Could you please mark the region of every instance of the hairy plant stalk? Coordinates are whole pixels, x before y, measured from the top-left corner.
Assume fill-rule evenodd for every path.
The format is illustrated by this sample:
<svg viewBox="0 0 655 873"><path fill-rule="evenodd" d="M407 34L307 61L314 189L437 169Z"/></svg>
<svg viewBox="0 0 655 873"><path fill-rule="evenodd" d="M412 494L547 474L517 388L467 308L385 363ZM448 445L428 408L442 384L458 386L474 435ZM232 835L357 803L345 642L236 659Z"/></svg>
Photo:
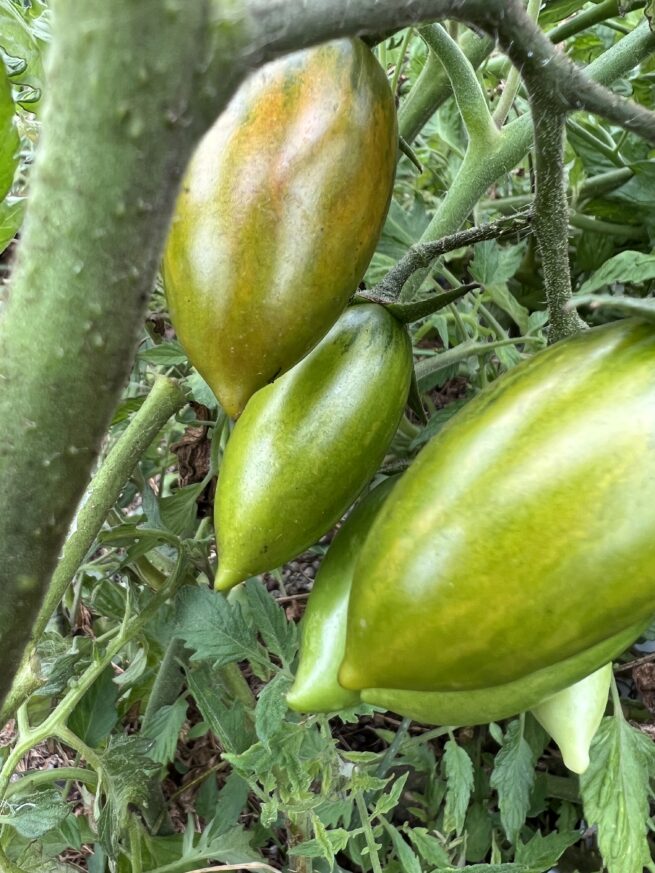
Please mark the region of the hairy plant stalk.
<svg viewBox="0 0 655 873"><path fill-rule="evenodd" d="M233 29L224 38L223 75L212 101L198 80L209 64L209 33L218 46L222 21L211 22L209 0L188 5L184 0L118 0L110 5L101 0L60 0L53 8L53 41L42 137L31 183L30 201L7 306L0 324L0 419L4 426L0 446L0 586L3 596L0 633L5 659L0 679L0 700L4 699L20 661L43 597L131 363L181 175L195 141L230 95L240 72L227 45L238 38Z"/></svg>

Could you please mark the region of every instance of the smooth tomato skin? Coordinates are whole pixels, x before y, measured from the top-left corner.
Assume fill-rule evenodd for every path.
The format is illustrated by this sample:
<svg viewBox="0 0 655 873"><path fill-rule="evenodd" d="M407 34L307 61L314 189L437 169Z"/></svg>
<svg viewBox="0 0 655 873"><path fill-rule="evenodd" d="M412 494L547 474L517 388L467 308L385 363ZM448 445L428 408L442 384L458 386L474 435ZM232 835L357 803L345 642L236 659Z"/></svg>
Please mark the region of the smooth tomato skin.
<svg viewBox="0 0 655 873"><path fill-rule="evenodd" d="M230 438L222 462L215 505L215 524L220 562L215 587L222 591L253 575L276 568L308 548L338 521L376 472L395 433L408 396L413 363L410 340L404 327L380 305L367 304L349 307L319 345L290 371L258 392L250 399Z"/></svg>
<svg viewBox="0 0 655 873"><path fill-rule="evenodd" d="M425 724L459 726L474 726L511 717L529 709L535 710L540 704L579 684L628 648L649 625L650 621L631 627L593 647L570 658L503 685L480 689L448 692L374 688L362 689L361 700ZM562 726L551 734L566 753L565 763L576 772L582 772L569 765L580 766L580 749L584 744L589 728L589 719L586 714L587 703L581 701L576 724L575 710L570 709L568 714L559 712L556 700L549 708L552 728L556 723ZM568 723L564 729L564 722L568 717ZM551 731L544 721L544 728ZM569 694L566 701L573 700Z"/></svg>
<svg viewBox="0 0 655 873"><path fill-rule="evenodd" d="M341 685L353 690L376 687L439 691L475 690L504 685L578 655L654 614L655 606L655 331L637 320L626 320L591 330L549 348L515 368L477 396L421 452L379 514L357 561L349 607L346 655L339 674Z"/></svg>
<svg viewBox="0 0 655 873"><path fill-rule="evenodd" d="M334 712L357 704L360 699L359 693L345 690L338 684L337 674L345 649L347 612L353 571L358 553L378 512L397 481L396 477L381 482L359 502L340 529L322 561L311 591L300 626L301 638L300 655L294 683L287 695L287 703L292 709L302 712Z"/></svg>
<svg viewBox="0 0 655 873"><path fill-rule="evenodd" d="M246 81L197 148L183 182L164 255L163 277L171 318L184 349L230 415L238 416L252 394L299 361L331 328L361 281L379 238L392 193L398 142L395 103L385 74L369 48L357 39L340 39L289 55L265 66Z"/></svg>

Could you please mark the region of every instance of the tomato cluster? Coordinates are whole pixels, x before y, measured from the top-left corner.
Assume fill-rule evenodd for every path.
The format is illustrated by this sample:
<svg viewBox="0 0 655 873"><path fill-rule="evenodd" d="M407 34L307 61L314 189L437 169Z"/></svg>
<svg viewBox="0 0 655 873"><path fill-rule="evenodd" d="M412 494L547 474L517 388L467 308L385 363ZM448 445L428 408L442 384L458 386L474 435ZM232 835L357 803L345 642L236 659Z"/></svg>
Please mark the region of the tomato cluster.
<svg viewBox="0 0 655 873"><path fill-rule="evenodd" d="M651 617L655 552L655 335L639 322L623 322L584 333L534 356L479 394L429 443L398 483L389 478L366 496L352 512L323 561L303 620L301 657L289 705L301 711L335 711L363 700L428 723L460 725L488 722L531 709L561 746L567 765L580 772L587 766L589 744L604 710L611 673L608 663L638 636ZM406 330L382 305L348 305L376 246L392 191L397 144L394 100L382 70L365 44L350 38L300 52L265 67L250 78L200 145L184 181L165 255L164 280L173 323L187 352L228 413L238 418L223 459L215 515L220 564L215 586L222 590L294 558L332 527L376 475L407 402L412 372L411 344Z"/></svg>

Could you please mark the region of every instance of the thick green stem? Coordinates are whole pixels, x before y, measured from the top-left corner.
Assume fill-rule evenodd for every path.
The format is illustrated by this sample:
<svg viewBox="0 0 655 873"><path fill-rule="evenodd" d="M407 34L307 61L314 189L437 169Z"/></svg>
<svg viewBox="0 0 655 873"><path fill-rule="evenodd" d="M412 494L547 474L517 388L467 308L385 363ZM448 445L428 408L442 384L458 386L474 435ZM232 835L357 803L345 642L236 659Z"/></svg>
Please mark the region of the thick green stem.
<svg viewBox="0 0 655 873"><path fill-rule="evenodd" d="M166 422L186 401L178 386L174 381L162 376L157 378L148 396L94 478L83 503L78 512L38 614L32 632L32 645L36 645L89 549L93 544L106 517L140 458ZM39 685L40 681L30 667L31 653L28 649L0 714L0 722L4 723Z"/></svg>
<svg viewBox="0 0 655 873"><path fill-rule="evenodd" d="M73 528L66 541L62 553L34 627L33 640L37 641L89 550L92 546L110 510L115 503L138 462L167 421L187 402L176 382L161 375L156 379L148 396L94 477L73 523Z"/></svg>
<svg viewBox="0 0 655 873"><path fill-rule="evenodd" d="M17 793L26 793L34 788L56 781L67 780L71 782L80 782L93 789L97 786L98 778L96 773L92 770L79 767L60 767L53 769L32 771L27 773L16 781L9 784L5 795L7 799Z"/></svg>
<svg viewBox="0 0 655 873"><path fill-rule="evenodd" d="M4 660L0 681L0 701L4 699L30 636L30 632L131 363L182 172L196 140L230 96L241 71L233 45L241 35L232 21L228 34L224 16L211 22L209 0L189 4L184 0L117 0L109 5L103 0L60 0L53 7L53 39L42 137L30 186L30 201L9 297L0 326L0 481L0 588L3 598L0 632ZM211 37L223 72L213 69L210 85L201 87L199 75L207 69ZM217 52L223 34L223 53Z"/></svg>
<svg viewBox="0 0 655 873"><path fill-rule="evenodd" d="M141 726L142 732L147 732L154 716L163 706L172 705L177 699L184 685L184 674L179 664L179 659L184 658L185 648L185 642L177 637L172 637L167 647L149 696Z"/></svg>
<svg viewBox="0 0 655 873"><path fill-rule="evenodd" d="M429 52L424 67L409 94L400 107L398 118L400 134L407 142L412 142L435 112L453 93L450 81L443 66L433 52ZM481 37L472 31L467 31L461 39L460 48L474 69L477 69L493 49L494 43L490 37Z"/></svg>
<svg viewBox="0 0 655 873"><path fill-rule="evenodd" d="M567 308L572 292L568 252L569 209L567 200L563 161L564 149L564 135L566 115L549 102L538 95L533 101L536 153L535 160L537 183L535 197L534 228L541 255L543 274L549 317L549 342L553 343L583 330L586 326L576 311Z"/></svg>
<svg viewBox="0 0 655 873"><path fill-rule="evenodd" d="M454 95L471 143L475 143L481 148L493 149L498 139L498 132L490 113L486 97L473 67L458 45L441 25L437 24L419 29L420 35L439 59L450 80Z"/></svg>

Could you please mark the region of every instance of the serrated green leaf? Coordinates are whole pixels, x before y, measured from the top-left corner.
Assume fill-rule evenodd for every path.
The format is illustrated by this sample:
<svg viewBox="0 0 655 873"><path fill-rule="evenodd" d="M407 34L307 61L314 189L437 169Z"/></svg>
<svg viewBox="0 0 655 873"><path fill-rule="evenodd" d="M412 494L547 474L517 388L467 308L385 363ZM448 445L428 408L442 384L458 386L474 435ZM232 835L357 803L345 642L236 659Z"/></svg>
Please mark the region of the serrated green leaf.
<svg viewBox="0 0 655 873"><path fill-rule="evenodd" d="M397 829L389 823L385 822L385 829L391 838L401 869L405 873L423 873L419 859L416 854Z"/></svg>
<svg viewBox="0 0 655 873"><path fill-rule="evenodd" d="M169 367L187 363L188 359L179 342L175 341L166 341L139 353L139 359L151 364L164 367Z"/></svg>
<svg viewBox="0 0 655 873"><path fill-rule="evenodd" d="M187 677L190 690L194 697L202 716L227 752L239 754L249 748L255 741L254 729L249 715L239 701L225 701L219 692L220 684L215 672L204 665L196 669L187 671Z"/></svg>
<svg viewBox="0 0 655 873"><path fill-rule="evenodd" d="M494 284L487 287L487 292L491 297L496 306L509 315L519 328L522 335L526 335L529 328L529 313L527 309L518 302L505 285ZM501 349L496 353L500 353Z"/></svg>
<svg viewBox="0 0 655 873"><path fill-rule="evenodd" d="M147 664L147 652L144 647L140 647L130 662L126 670L122 673L113 677L114 683L121 689L121 693L124 694L127 688L133 686L146 670Z"/></svg>
<svg viewBox="0 0 655 873"><path fill-rule="evenodd" d="M522 734L519 720L515 720L510 725L504 737L504 744L496 757L490 781L491 787L497 791L502 825L509 840L515 842L519 831L525 821L528 812L535 774L532 750Z"/></svg>
<svg viewBox="0 0 655 873"><path fill-rule="evenodd" d="M295 656L298 649L298 637L296 623L288 621L283 609L276 603L260 581L252 579L245 583L245 589L249 606L252 614L252 619L268 650L282 659L286 665L290 664Z"/></svg>
<svg viewBox="0 0 655 873"><path fill-rule="evenodd" d="M166 764L174 759L180 731L186 718L187 708L187 701L183 698L179 698L175 703L161 707L152 717L147 727L141 734L153 740L154 744L149 752L149 757L161 764Z"/></svg>
<svg viewBox="0 0 655 873"><path fill-rule="evenodd" d="M161 520L167 529L181 538L186 538L192 536L195 530L197 517L197 499L202 492L204 487L203 483L198 483L179 488L174 494L159 499L159 511Z"/></svg>
<svg viewBox="0 0 655 873"><path fill-rule="evenodd" d="M257 736L265 745L269 744L271 739L275 736L282 727L288 709L286 701L286 693L289 689L293 681L291 677L280 672L264 688L259 696L255 711L255 724Z"/></svg>
<svg viewBox="0 0 655 873"><path fill-rule="evenodd" d="M472 803L467 812L465 826L467 838L466 853L466 860L472 862L482 861L487 855L491 847L493 831L491 817L483 802L477 801Z"/></svg>
<svg viewBox="0 0 655 873"><path fill-rule="evenodd" d="M486 286L502 286L513 276L521 262L525 249L525 243L509 246L502 246L495 240L489 240L478 243L475 247L473 258L469 267L472 278Z"/></svg>
<svg viewBox="0 0 655 873"><path fill-rule="evenodd" d="M4 251L15 236L22 224L25 212L27 199L23 197L15 197L7 196L0 204L0 254Z"/></svg>
<svg viewBox="0 0 655 873"><path fill-rule="evenodd" d="M8 803L11 810L11 815L0 815L0 823L9 825L22 836L29 839L36 839L42 836L52 829L58 827L70 813L70 805L63 800L60 792L55 789L48 789L20 797L13 797Z"/></svg>
<svg viewBox="0 0 655 873"><path fill-rule="evenodd" d="M619 716L604 718L592 744L590 766L579 780L585 816L589 824L598 826L598 843L608 873L633 873L650 865L652 861L647 839L649 807L649 782L655 775L655 747L650 739Z"/></svg>
<svg viewBox="0 0 655 873"><path fill-rule="evenodd" d="M446 801L444 813L444 830L449 833L455 831L458 836L463 832L466 814L472 791L474 778L473 771L473 764L467 752L454 741L450 739L445 746L443 760L447 784Z"/></svg>
<svg viewBox="0 0 655 873"><path fill-rule="evenodd" d="M582 295L589 294L603 287L617 283L624 285L639 284L655 278L655 254L648 254L636 251L628 250L616 255L608 260L585 281L580 288L578 294Z"/></svg>
<svg viewBox="0 0 655 873"><path fill-rule="evenodd" d="M177 633L195 652L192 660L209 660L217 667L236 661L247 659L261 660L261 651L257 645L255 629L245 622L239 603L230 604L225 597L206 588L188 587L180 591L177 601Z"/></svg>
<svg viewBox="0 0 655 873"><path fill-rule="evenodd" d="M407 780L409 774L405 773L392 784L389 791L380 795L377 799L373 810L371 814L371 818L375 818L379 816L384 815L393 810L397 805Z"/></svg>
<svg viewBox="0 0 655 873"><path fill-rule="evenodd" d="M103 846L109 854L115 856L118 850L119 841L127 826L130 806L142 809L147 807L154 790L159 789L159 764L151 759L148 754L153 745L152 740L140 736L112 736L109 747L102 755L99 789L105 797L104 805L98 818L98 835Z"/></svg>
<svg viewBox="0 0 655 873"><path fill-rule="evenodd" d="M448 854L440 841L435 837L430 834L426 828L414 826L414 827L405 826L404 831L414 845L419 854L432 868L437 867L449 866L450 860Z"/></svg>
<svg viewBox="0 0 655 873"><path fill-rule="evenodd" d="M19 137L14 124L14 104L9 79L4 65L0 60L0 201L4 199L11 186L18 161Z"/></svg>
<svg viewBox="0 0 655 873"><path fill-rule="evenodd" d="M117 722L119 717L116 704L119 694L119 689L113 681L114 675L113 671L109 666L100 676L84 695L71 714L69 721L69 725L72 731L90 747L97 747L106 739Z"/></svg>
<svg viewBox="0 0 655 873"><path fill-rule="evenodd" d="M573 831L559 833L555 831L544 837L539 831L525 845L519 841L516 846L515 861L537 871L546 871L554 867L564 851L580 840L580 833Z"/></svg>
<svg viewBox="0 0 655 873"><path fill-rule="evenodd" d="M207 829L214 838L220 836L235 826L240 815L247 803L249 792L249 785L237 772L231 772L218 794L218 798L215 805L214 816Z"/></svg>

